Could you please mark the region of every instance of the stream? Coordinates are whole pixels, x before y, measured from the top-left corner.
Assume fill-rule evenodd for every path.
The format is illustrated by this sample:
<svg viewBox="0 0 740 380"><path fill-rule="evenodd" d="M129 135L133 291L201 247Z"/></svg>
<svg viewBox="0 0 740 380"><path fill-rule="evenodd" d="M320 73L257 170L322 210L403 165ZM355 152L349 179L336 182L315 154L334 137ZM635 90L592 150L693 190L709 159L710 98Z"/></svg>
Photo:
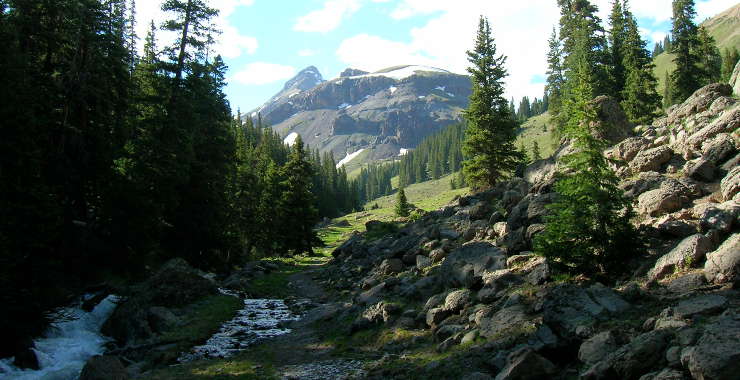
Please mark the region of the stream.
<svg viewBox="0 0 740 380"><path fill-rule="evenodd" d="M47 380L74 380L78 378L83 367L90 357L104 353L105 345L110 339L101 335L100 330L103 324L114 311L118 297L111 295L104 299L90 312L86 312L81 308L83 301L91 296L84 297L73 305L60 310L58 321L52 323L43 337L35 340L35 346L34 350L40 366L40 370L24 370L13 366L13 358L0 360L0 378L18 380L42 379Z"/></svg>
<svg viewBox="0 0 740 380"><path fill-rule="evenodd" d="M190 351L180 356L177 361L183 362L211 358L224 358L232 356L260 340L289 333L290 329L281 327L282 323L298 320L299 316L293 314L282 299L243 299L244 306L233 319L223 324L219 331L210 338L205 344L193 347ZM235 295L226 292L222 290L224 294Z"/></svg>

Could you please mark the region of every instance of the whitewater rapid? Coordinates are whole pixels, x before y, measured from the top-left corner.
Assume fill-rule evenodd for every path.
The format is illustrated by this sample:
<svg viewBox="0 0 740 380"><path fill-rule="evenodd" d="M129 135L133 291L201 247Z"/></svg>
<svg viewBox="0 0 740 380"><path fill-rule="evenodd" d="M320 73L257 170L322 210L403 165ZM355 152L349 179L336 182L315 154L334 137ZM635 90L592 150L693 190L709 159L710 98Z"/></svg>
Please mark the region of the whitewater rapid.
<svg viewBox="0 0 740 380"><path fill-rule="evenodd" d="M90 312L85 312L81 307L83 299L71 307L64 308L57 314L61 317L57 322L53 322L43 337L36 340L34 349L40 366L40 370L23 370L12 365L13 358L0 360L0 378L11 380L76 380L88 359L104 352L106 343L112 340L100 334L100 329L116 307L117 296L110 295L102 301Z"/></svg>

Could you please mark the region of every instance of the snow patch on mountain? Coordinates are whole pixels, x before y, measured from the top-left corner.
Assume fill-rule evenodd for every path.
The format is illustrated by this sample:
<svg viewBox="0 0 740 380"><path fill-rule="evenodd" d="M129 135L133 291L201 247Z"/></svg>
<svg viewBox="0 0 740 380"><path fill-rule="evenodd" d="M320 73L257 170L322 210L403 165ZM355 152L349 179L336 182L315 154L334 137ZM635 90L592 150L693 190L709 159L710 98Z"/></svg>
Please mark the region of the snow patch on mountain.
<svg viewBox="0 0 740 380"><path fill-rule="evenodd" d="M289 146L293 146L294 145L297 138L299 136L298 133L294 132L293 132L286 136L283 143Z"/></svg>
<svg viewBox="0 0 740 380"><path fill-rule="evenodd" d="M340 168L341 166L345 165L355 158L365 150L364 148L353 153L349 154L346 156L336 164L336 168Z"/></svg>

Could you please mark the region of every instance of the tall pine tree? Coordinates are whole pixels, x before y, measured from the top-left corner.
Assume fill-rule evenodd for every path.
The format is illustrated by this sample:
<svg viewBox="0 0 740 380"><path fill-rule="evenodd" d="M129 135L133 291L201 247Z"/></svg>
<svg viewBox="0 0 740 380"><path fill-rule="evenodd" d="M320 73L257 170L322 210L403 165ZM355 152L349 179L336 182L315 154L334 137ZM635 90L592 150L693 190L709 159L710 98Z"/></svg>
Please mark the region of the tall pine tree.
<svg viewBox="0 0 740 380"><path fill-rule="evenodd" d="M508 102L504 97L503 79L507 74L504 65L507 57L497 54L496 47L488 20L482 16L479 22L474 51L467 51L468 59L473 66L467 69L470 74L473 88L469 106L464 115L468 123L463 151L467 157L464 163L465 178L473 187L482 188L492 186L515 170L522 157L514 145L516 122L510 111Z"/></svg>
<svg viewBox="0 0 740 380"><path fill-rule="evenodd" d="M671 52L676 55L673 61L676 65L676 70L672 73L670 78L671 104L682 102L701 86L702 77L703 73L698 64L701 59L697 56L698 32L697 27L693 20L696 16L695 6L693 0L673 0L673 12L672 23L673 21Z"/></svg>

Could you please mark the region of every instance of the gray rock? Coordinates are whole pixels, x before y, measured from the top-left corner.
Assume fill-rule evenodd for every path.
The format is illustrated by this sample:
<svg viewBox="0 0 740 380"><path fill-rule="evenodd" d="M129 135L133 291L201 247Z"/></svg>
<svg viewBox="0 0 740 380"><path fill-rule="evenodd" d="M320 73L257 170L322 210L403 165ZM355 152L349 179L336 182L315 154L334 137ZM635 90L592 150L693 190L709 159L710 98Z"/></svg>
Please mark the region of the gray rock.
<svg viewBox="0 0 740 380"><path fill-rule="evenodd" d="M382 301L367 307L363 312L353 323L350 330L353 332L368 328L375 324L392 322L401 311L400 306Z"/></svg>
<svg viewBox="0 0 740 380"><path fill-rule="evenodd" d="M708 252L712 249L711 241L701 234L696 234L686 238L668 253L659 258L655 265L648 273L648 278L652 280L660 279L673 272L676 267L682 267L686 266L690 263L694 265L699 262L704 256Z"/></svg>
<svg viewBox="0 0 740 380"><path fill-rule="evenodd" d="M379 271L384 274L388 275L402 272L404 267L403 262L399 259L387 259L383 261L379 267Z"/></svg>
<svg viewBox="0 0 740 380"><path fill-rule="evenodd" d="M443 249L441 247L430 252L429 257L434 263L439 262L447 256L447 252Z"/></svg>
<svg viewBox="0 0 740 380"><path fill-rule="evenodd" d="M479 372L475 372L466 375L461 378L461 380L494 380L492 379L494 378L487 374Z"/></svg>
<svg viewBox="0 0 740 380"><path fill-rule="evenodd" d="M739 191L740 193L740 165L734 168L721 180L720 187L723 198L726 201L732 200Z"/></svg>
<svg viewBox="0 0 740 380"><path fill-rule="evenodd" d="M561 284L554 287L545 297L543 308L543 320L549 326L559 335L567 339L577 338L576 330L580 327L593 325L596 321L606 318L609 314L622 312L630 307L617 293L610 289L602 286L596 286L586 289L570 284Z"/></svg>
<svg viewBox="0 0 740 380"><path fill-rule="evenodd" d="M668 290L675 293L687 293L703 286L707 284L705 276L703 272L695 272L683 275L672 280L670 282L667 286Z"/></svg>
<svg viewBox="0 0 740 380"><path fill-rule="evenodd" d="M640 151L650 147L651 141L643 137L637 136L639 137L631 137L626 139L615 146L614 154L616 154L616 158L627 162L631 161Z"/></svg>
<svg viewBox="0 0 740 380"><path fill-rule="evenodd" d="M428 326L434 328L447 318L451 313L443 307L437 307L439 308L434 308L428 311L426 317L426 322Z"/></svg>
<svg viewBox="0 0 740 380"><path fill-rule="evenodd" d="M639 173L638 178L635 180L623 182L620 186L625 192L625 197L634 198L645 192L659 188L661 184L666 178L662 174L651 171Z"/></svg>
<svg viewBox="0 0 740 380"><path fill-rule="evenodd" d="M673 332L669 330L664 329L660 330L656 330L640 335L635 338L628 344L609 354L606 358L589 368L580 378L588 380L595 379L609 379L613 378L624 379L630 379L637 378L662 361L664 357L664 350L667 346Z"/></svg>
<svg viewBox="0 0 740 380"><path fill-rule="evenodd" d="M734 155L737 150L735 144L734 140L730 134L722 133L717 136L713 139L703 144L702 149L702 157L716 165L719 165Z"/></svg>
<svg viewBox="0 0 740 380"><path fill-rule="evenodd" d="M554 202L557 196L557 193L548 193L535 196L530 200L527 209L527 218L529 224L542 223L543 221L543 217L549 213L546 206Z"/></svg>
<svg viewBox="0 0 740 380"><path fill-rule="evenodd" d="M630 169L635 173L650 171L660 171L662 165L668 162L674 154L671 148L667 146L660 146L653 148L647 149L639 152L629 164Z"/></svg>
<svg viewBox="0 0 740 380"><path fill-rule="evenodd" d="M689 203L692 198L696 195L692 189L688 187L682 182L671 179L666 179L661 184L659 188L642 193L638 198L638 209L640 213L652 216L657 216L679 210Z"/></svg>
<svg viewBox="0 0 740 380"><path fill-rule="evenodd" d="M534 332L533 324L530 317L527 313L526 307L522 305L514 305L500 310L490 317L481 318L480 323L480 335L489 339L515 338L519 335ZM532 332L526 329L532 327Z"/></svg>
<svg viewBox="0 0 740 380"><path fill-rule="evenodd" d="M693 161L688 161L684 167L684 173L690 177L697 180L701 181L710 182L714 179L717 169L714 163L708 159L704 158L700 158Z"/></svg>
<svg viewBox="0 0 740 380"><path fill-rule="evenodd" d="M602 360L610 353L616 350L618 347L617 341L614 335L611 331L605 331L590 338L583 342L579 348L578 357L581 362L591 365Z"/></svg>
<svg viewBox="0 0 740 380"><path fill-rule="evenodd" d="M444 304L444 308L452 313L455 313L461 310L470 304L471 298L471 292L466 289L462 289L451 292L446 296Z"/></svg>
<svg viewBox="0 0 740 380"><path fill-rule="evenodd" d="M485 202L478 202L470 209L469 214L471 220L475 220L488 219L491 213L491 207Z"/></svg>
<svg viewBox="0 0 740 380"><path fill-rule="evenodd" d="M708 125L691 135L685 140L680 143L688 149L698 149L703 143L720 134L721 133L729 133L740 127L740 103L733 105L730 109L725 111Z"/></svg>
<svg viewBox="0 0 740 380"><path fill-rule="evenodd" d="M680 220L668 220L659 224L655 226L661 233L675 237L681 238L685 238L692 235L698 233L698 228L694 223L690 223L686 221Z"/></svg>
<svg viewBox="0 0 740 380"><path fill-rule="evenodd" d="M362 304L372 304L377 302L381 300L386 287L386 281L374 286L370 289L366 291L359 294L357 298L357 303Z"/></svg>
<svg viewBox="0 0 740 380"><path fill-rule="evenodd" d="M674 309L675 315L681 318L690 318L700 314L712 314L721 312L727 305L727 299L722 296L714 294L707 294L698 296L679 302L677 306Z"/></svg>
<svg viewBox="0 0 740 380"><path fill-rule="evenodd" d="M114 356L102 356L98 355L89 359L83 368L79 378L81 380L126 380L130 378L125 368L118 357Z"/></svg>
<svg viewBox="0 0 740 380"><path fill-rule="evenodd" d="M472 242L466 244L450 253L442 264L440 270L440 276L450 287L472 287L482 281L482 276L485 271L489 271L506 268L506 257L502 250L488 242Z"/></svg>
<svg viewBox="0 0 740 380"><path fill-rule="evenodd" d="M450 324L442 326L435 331L435 336L439 342L444 341L449 338L461 332L465 329L462 325Z"/></svg>
<svg viewBox="0 0 740 380"><path fill-rule="evenodd" d="M420 270L422 270L432 265L432 260L429 258L425 256L420 255L416 255L416 267Z"/></svg>
<svg viewBox="0 0 740 380"><path fill-rule="evenodd" d="M478 338L479 334L479 330L475 329L466 333L461 340L460 344L464 344L473 342Z"/></svg>
<svg viewBox="0 0 740 380"><path fill-rule="evenodd" d="M523 348L512 353L508 356L506 365L495 378L497 380L536 380L548 378L557 373L557 367L550 361L528 348Z"/></svg>
<svg viewBox="0 0 740 380"><path fill-rule="evenodd" d="M736 233L725 240L717 250L708 254L704 269L705 274L708 281L717 283L732 282L740 281L740 233Z"/></svg>
<svg viewBox="0 0 740 380"><path fill-rule="evenodd" d="M443 306L443 304L446 298L446 294L444 293L440 293L442 294L437 294L432 296L428 298L423 309L425 312L430 310L439 306Z"/></svg>
<svg viewBox="0 0 740 380"><path fill-rule="evenodd" d="M740 316L732 313L725 313L715 322L706 327L696 346L687 348L682 352L681 359L683 365L688 368L692 376L696 379L734 379L740 372Z"/></svg>
<svg viewBox="0 0 740 380"><path fill-rule="evenodd" d="M649 373L640 377L639 380L686 380L687 378L684 373L678 370L669 368L662 369L662 371Z"/></svg>
<svg viewBox="0 0 740 380"><path fill-rule="evenodd" d="M149 309L148 321L153 332L158 333L163 333L177 326L181 323L181 320L168 309L164 307L154 306Z"/></svg>
<svg viewBox="0 0 740 380"><path fill-rule="evenodd" d="M740 204L734 201L729 201L722 204L707 204L697 205L693 210L693 214L700 221L700 225L704 231L712 230L716 230L722 233L726 233L730 231L740 215Z"/></svg>

